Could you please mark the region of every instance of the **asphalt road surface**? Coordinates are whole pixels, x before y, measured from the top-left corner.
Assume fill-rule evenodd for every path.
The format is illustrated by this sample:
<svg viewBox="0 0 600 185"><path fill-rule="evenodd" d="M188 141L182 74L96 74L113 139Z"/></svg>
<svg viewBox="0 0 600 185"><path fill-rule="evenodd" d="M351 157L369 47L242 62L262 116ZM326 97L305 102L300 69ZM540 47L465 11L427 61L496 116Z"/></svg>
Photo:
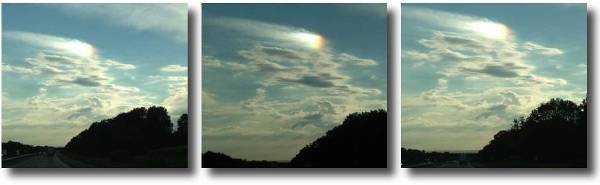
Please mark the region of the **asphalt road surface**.
<svg viewBox="0 0 600 185"><path fill-rule="evenodd" d="M49 156L49 155L42 154L23 158L21 159L16 159L11 161L3 162L3 168L71 168L61 160L58 158L57 153L54 154Z"/></svg>

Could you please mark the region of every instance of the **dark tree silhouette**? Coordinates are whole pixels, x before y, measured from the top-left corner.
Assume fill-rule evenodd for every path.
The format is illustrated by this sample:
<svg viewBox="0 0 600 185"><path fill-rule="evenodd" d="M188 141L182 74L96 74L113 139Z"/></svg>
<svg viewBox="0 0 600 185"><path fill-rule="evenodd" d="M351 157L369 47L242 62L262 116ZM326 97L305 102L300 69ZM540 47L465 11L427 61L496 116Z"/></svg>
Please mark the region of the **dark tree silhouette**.
<svg viewBox="0 0 600 185"><path fill-rule="evenodd" d="M176 140L177 144L182 145L187 145L188 135L188 118L187 114L182 114L180 118L177 121L177 130L175 133Z"/></svg>
<svg viewBox="0 0 600 185"><path fill-rule="evenodd" d="M428 152L421 150L401 148L401 157L402 167L405 167L413 165L423 165L432 163L436 163L455 160L459 160L459 154L452 153L446 152Z"/></svg>
<svg viewBox="0 0 600 185"><path fill-rule="evenodd" d="M119 158L126 161L131 156L143 154L155 149L176 146L175 133L173 133L173 125L166 109L162 107L153 106L147 109L143 107L134 109L126 113L122 113L113 118L93 123L90 127L71 139L65 147L65 151L87 156L93 156ZM187 119L181 119L185 116L179 119L182 123L187 125Z"/></svg>
<svg viewBox="0 0 600 185"><path fill-rule="evenodd" d="M9 141L5 143L3 141L2 145L2 149L6 152L2 157L3 159L16 156L27 154L43 152L45 151L47 147L45 146L34 146L12 141Z"/></svg>
<svg viewBox="0 0 600 185"><path fill-rule="evenodd" d="M298 167L380 167L385 168L387 165L387 112L384 110L375 110L370 112L356 113L348 115L342 124L330 130L323 136L305 147L288 163L265 161L249 161L242 159L232 158L224 154L209 151L203 154L202 161L204 168L235 168Z"/></svg>
<svg viewBox="0 0 600 185"><path fill-rule="evenodd" d="M303 148L291 161L291 165L295 167L387 167L387 112L384 110L375 110L368 112L349 114L342 124L328 131L325 136L320 138Z"/></svg>
<svg viewBox="0 0 600 185"><path fill-rule="evenodd" d="M250 161L242 159L237 159L221 153L211 152L213 151L207 151L202 156L202 166L205 168L241 168L239 167L246 168L271 168L288 167L288 164L280 162L266 161Z"/></svg>
<svg viewBox="0 0 600 185"><path fill-rule="evenodd" d="M498 132L490 142L482 149L478 153L485 162L498 164L505 163L528 167L549 166L585 167L587 160L587 98L579 105L570 101L556 98L544 103L537 108L533 110L527 118L522 117L514 120L512 128Z"/></svg>

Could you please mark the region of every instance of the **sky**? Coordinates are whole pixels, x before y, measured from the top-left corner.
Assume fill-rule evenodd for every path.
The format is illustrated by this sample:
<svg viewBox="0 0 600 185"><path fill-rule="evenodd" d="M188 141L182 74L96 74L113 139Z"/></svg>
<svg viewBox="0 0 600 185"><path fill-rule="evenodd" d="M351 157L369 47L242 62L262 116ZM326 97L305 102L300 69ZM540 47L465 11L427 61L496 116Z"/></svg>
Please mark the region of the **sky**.
<svg viewBox="0 0 600 185"><path fill-rule="evenodd" d="M202 15L202 141L202 151L221 152L236 158L284 161L291 160L299 150L335 126L341 124L347 114L378 109L387 109L387 13L385 4L203 4Z"/></svg>
<svg viewBox="0 0 600 185"><path fill-rule="evenodd" d="M587 92L587 13L585 4L403 4L401 16L401 85L401 130L402 147L425 150L450 151L479 150L489 142L498 131L509 128L513 119L527 115L541 103L556 97L581 103Z"/></svg>
<svg viewBox="0 0 600 185"><path fill-rule="evenodd" d="M119 113L126 112L136 107L163 106L167 109L173 122L182 114L187 112L187 6L183 4L2 4L2 138L4 142L11 140L34 145L63 146L74 136L88 127L93 122L114 117Z"/></svg>

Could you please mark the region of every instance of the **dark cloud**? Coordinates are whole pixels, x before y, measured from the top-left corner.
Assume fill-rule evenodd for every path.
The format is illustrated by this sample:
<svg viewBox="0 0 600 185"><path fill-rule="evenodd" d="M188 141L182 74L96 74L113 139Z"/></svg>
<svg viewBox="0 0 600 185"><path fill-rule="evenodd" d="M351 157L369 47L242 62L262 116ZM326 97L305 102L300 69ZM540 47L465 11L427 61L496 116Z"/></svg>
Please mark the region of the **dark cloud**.
<svg viewBox="0 0 600 185"><path fill-rule="evenodd" d="M301 53L297 51L289 49L276 47L272 47L258 46L251 50L243 50L239 52L240 55L246 58L251 59L259 59L278 60L276 61L283 60L304 60L308 57L305 56Z"/></svg>
<svg viewBox="0 0 600 185"><path fill-rule="evenodd" d="M70 80L58 80L58 82L64 83L75 84L77 85L91 87L101 86L104 84L102 84L100 79L92 77L77 77L77 78Z"/></svg>
<svg viewBox="0 0 600 185"><path fill-rule="evenodd" d="M271 73L280 72L288 72L297 70L301 70L300 68L296 67L289 67L276 63L265 60L257 60L249 63L245 66L249 69L252 69L256 71L263 72Z"/></svg>
<svg viewBox="0 0 600 185"><path fill-rule="evenodd" d="M478 52L490 50L492 48L487 44L479 40L462 35L451 35L440 32L436 32L432 38L428 39L423 39L419 40L420 44L426 47L434 49L446 48L450 48L461 51L471 51Z"/></svg>
<svg viewBox="0 0 600 185"><path fill-rule="evenodd" d="M476 119L483 119L487 118L491 116L498 115L503 115L505 114L507 109L508 109L508 106L503 104L498 104L500 105L494 105L489 107L477 116Z"/></svg>
<svg viewBox="0 0 600 185"><path fill-rule="evenodd" d="M76 111L67 117L68 119L72 119L93 114L93 109L89 107L85 108L82 108Z"/></svg>
<svg viewBox="0 0 600 185"><path fill-rule="evenodd" d="M285 82L297 83L303 85L313 87L317 87L324 88L336 86L334 82L328 79L322 78L321 76L313 75L306 75L308 76L303 76L297 79L280 79L280 81Z"/></svg>
<svg viewBox="0 0 600 185"><path fill-rule="evenodd" d="M76 60L72 58L64 56L54 55L50 55L42 54L42 58L48 61L53 62L60 62L72 64L77 64L80 63Z"/></svg>
<svg viewBox="0 0 600 185"><path fill-rule="evenodd" d="M279 81L284 82L289 82L312 87L326 88L333 87L337 86L340 80L341 81L347 79L347 77L336 75L338 74L326 73L321 73L317 74L307 74L303 75L298 78L283 78L279 79Z"/></svg>
<svg viewBox="0 0 600 185"><path fill-rule="evenodd" d="M307 125L312 123L312 124L316 123L321 122L321 121L324 115L316 113L318 114L313 114L302 117L300 121L299 121L290 127L293 129L301 128Z"/></svg>
<svg viewBox="0 0 600 185"><path fill-rule="evenodd" d="M463 68L468 71L486 74L492 76L504 78L511 78L520 76L519 71L512 68L506 66L496 65L487 65L480 69L475 69Z"/></svg>
<svg viewBox="0 0 600 185"><path fill-rule="evenodd" d="M311 125L318 127L322 129L329 129L334 126L332 123L328 123L324 118L324 114L320 113L313 113L315 114L310 114L300 118L301 119L290 127L292 129L300 129L306 126Z"/></svg>

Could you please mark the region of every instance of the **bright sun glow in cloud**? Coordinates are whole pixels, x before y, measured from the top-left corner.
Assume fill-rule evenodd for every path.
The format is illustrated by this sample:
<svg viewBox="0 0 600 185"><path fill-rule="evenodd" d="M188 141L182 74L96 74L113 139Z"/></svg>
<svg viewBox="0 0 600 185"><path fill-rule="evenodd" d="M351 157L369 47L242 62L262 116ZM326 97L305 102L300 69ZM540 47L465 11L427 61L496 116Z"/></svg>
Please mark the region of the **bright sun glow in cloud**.
<svg viewBox="0 0 600 185"><path fill-rule="evenodd" d="M81 57L91 57L95 54L96 50L91 44L75 39L43 34L29 32L11 31L3 32L3 37L23 42L36 46L54 50L67 53Z"/></svg>
<svg viewBox="0 0 600 185"><path fill-rule="evenodd" d="M506 26L504 24L487 21L481 21L483 22L479 22L471 23L469 26L470 29L477 32L486 37L491 39L502 40L508 39L510 34L510 29Z"/></svg>
<svg viewBox="0 0 600 185"><path fill-rule="evenodd" d="M296 39L304 44L308 47L315 49L319 49L324 47L326 41L325 40L323 37L317 34L303 32L301 33L294 33L292 36Z"/></svg>
<svg viewBox="0 0 600 185"><path fill-rule="evenodd" d="M89 57L93 55L95 52L95 50L93 46L87 43L76 40L74 40L70 41L61 43L61 45L59 47L63 49L73 53L79 56L85 57Z"/></svg>

